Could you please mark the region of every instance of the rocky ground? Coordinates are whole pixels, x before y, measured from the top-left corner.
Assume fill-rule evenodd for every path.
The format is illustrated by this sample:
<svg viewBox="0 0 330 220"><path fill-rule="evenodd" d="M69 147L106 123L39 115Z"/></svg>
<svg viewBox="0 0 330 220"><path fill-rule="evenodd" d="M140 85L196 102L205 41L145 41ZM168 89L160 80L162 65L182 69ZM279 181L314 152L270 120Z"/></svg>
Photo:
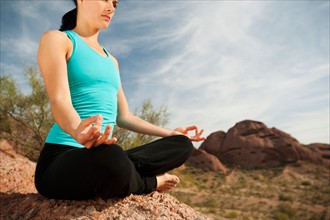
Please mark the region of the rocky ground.
<svg viewBox="0 0 330 220"><path fill-rule="evenodd" d="M106 201L99 199L83 201L50 200L43 197L36 192L33 181L35 163L22 156L18 155L6 141L2 140L0 144L0 219L68 219L77 219L81 220L94 219L121 219L125 220L136 219L140 220L149 219L186 219L203 220L208 218L187 205L179 201L169 194L165 193L154 192L148 195L132 195L123 199L110 199Z"/></svg>

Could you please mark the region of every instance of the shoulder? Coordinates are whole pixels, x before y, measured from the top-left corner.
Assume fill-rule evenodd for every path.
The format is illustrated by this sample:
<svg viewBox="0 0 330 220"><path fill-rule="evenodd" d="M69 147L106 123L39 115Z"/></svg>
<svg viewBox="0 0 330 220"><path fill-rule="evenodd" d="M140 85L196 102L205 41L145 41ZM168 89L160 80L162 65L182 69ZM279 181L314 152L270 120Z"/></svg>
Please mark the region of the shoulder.
<svg viewBox="0 0 330 220"><path fill-rule="evenodd" d="M40 39L40 44L45 44L52 45L57 47L60 46L69 45L70 41L66 33L56 30L52 30L44 33L43 34Z"/></svg>
<svg viewBox="0 0 330 220"><path fill-rule="evenodd" d="M67 34L61 31L57 30L49 30L51 31L44 32L41 38L42 39L60 39L67 38Z"/></svg>

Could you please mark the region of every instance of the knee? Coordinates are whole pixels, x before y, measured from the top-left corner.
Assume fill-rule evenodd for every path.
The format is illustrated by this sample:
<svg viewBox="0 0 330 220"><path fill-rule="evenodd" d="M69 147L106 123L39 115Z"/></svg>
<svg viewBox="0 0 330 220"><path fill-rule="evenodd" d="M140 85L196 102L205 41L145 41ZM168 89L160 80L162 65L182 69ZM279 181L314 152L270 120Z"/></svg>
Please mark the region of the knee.
<svg viewBox="0 0 330 220"><path fill-rule="evenodd" d="M115 197L125 193L129 187L130 180L132 175L132 170L131 165L127 157L126 153L120 146L116 145L109 145L105 146L101 145L100 152L98 158L93 162L97 164L95 172L99 173L100 179L101 181L96 184L101 188L97 190L100 196L106 198Z"/></svg>
<svg viewBox="0 0 330 220"><path fill-rule="evenodd" d="M96 158L93 158L94 162L96 162L97 163L99 167L101 167L106 170L112 171L113 170L118 170L119 167L124 165L124 161L126 160L126 155L125 151L119 146L114 144L112 145L102 145L96 148L95 149L95 154Z"/></svg>
<svg viewBox="0 0 330 220"><path fill-rule="evenodd" d="M194 147L191 141L187 136L183 135L174 135L176 136L171 136L172 140L175 141L175 145L177 146L177 149L181 151L183 155L184 156L189 157L193 151Z"/></svg>
<svg viewBox="0 0 330 220"><path fill-rule="evenodd" d="M102 158L99 160L99 166L101 166L103 170L106 170L110 178L115 178L120 181L125 181L130 175L131 170L131 166L128 159L127 154L120 146L114 144L112 145L108 145L104 146L105 150L103 150L100 156Z"/></svg>

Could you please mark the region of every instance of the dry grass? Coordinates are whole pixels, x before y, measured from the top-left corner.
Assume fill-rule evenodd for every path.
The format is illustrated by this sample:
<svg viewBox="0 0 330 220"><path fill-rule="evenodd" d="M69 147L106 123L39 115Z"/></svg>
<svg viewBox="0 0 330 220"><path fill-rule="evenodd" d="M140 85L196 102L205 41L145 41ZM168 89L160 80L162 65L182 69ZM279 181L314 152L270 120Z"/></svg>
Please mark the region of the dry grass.
<svg viewBox="0 0 330 220"><path fill-rule="evenodd" d="M329 183L330 173L329 169L305 162L280 168L252 170L232 169L228 175L203 170L191 167L188 167L184 170L174 170L173 173L181 177L181 184L170 193L187 204L215 219L237 219L250 220L262 219L289 220L293 219L306 220L326 220L327 210L330 206L330 187Z"/></svg>

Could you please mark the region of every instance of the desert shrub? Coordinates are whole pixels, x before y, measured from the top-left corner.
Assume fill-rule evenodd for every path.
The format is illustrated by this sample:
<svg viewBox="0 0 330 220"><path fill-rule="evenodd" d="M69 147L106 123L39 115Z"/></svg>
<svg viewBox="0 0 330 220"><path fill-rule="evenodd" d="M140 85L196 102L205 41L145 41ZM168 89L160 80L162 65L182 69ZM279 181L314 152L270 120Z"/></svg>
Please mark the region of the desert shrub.
<svg viewBox="0 0 330 220"><path fill-rule="evenodd" d="M2 122L0 128L0 138L5 138L16 146L16 150L26 156L35 161L37 158L44 142L47 133L53 122L50 111L50 108L46 91L40 74L35 67L30 66L26 68L25 73L24 73L29 82L32 92L28 94L24 94L18 89L16 84L12 78L5 75L0 77L0 83L1 91L0 96L1 102L0 111L0 117Z"/></svg>
<svg viewBox="0 0 330 220"><path fill-rule="evenodd" d="M275 208L273 215L274 213L274 219L277 220L287 220L294 219L294 218L296 214L296 210L295 210L288 204L279 204L276 209Z"/></svg>
<svg viewBox="0 0 330 220"><path fill-rule="evenodd" d="M208 207L214 208L217 207L217 200L211 197L212 198L210 198L205 202L205 206Z"/></svg>
<svg viewBox="0 0 330 220"><path fill-rule="evenodd" d="M295 199L291 198L293 197L291 196L287 193L280 193L278 197L279 200L282 201L289 201L291 202Z"/></svg>
<svg viewBox="0 0 330 220"><path fill-rule="evenodd" d="M137 108L134 110L134 114L142 119L160 127L164 127L168 124L169 120L169 115L167 111L167 107L162 105L159 109L155 109L150 99L143 101L141 110ZM138 146L148 143L155 139L155 137L147 135L137 133L122 129L116 126L113 134L118 139L117 144L123 147L126 150Z"/></svg>
<svg viewBox="0 0 330 220"><path fill-rule="evenodd" d="M306 186L311 186L312 185L311 182L306 180L307 181L303 181L302 180L301 185Z"/></svg>
<svg viewBox="0 0 330 220"><path fill-rule="evenodd" d="M226 212L225 217L230 219L235 218L239 217L238 216L237 212L233 211L231 211L227 213Z"/></svg>

